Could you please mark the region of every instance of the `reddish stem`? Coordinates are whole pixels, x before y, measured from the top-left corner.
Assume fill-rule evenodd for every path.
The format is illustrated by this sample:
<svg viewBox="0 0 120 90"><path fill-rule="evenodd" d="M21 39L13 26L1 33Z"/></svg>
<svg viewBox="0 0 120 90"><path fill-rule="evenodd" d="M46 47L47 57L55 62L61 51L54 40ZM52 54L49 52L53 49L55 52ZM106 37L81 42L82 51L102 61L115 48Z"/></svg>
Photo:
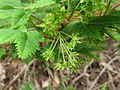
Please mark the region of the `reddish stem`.
<svg viewBox="0 0 120 90"><path fill-rule="evenodd" d="M114 4L113 5L111 9L111 11L118 7L119 5L120 7L120 0L119 0Z"/></svg>

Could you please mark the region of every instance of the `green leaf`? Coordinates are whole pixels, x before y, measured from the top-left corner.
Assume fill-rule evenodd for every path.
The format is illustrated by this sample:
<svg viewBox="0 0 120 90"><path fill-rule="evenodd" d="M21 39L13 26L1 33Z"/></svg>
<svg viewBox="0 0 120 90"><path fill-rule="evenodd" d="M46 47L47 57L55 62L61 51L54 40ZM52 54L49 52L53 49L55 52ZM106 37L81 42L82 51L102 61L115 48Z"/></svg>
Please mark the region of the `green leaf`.
<svg viewBox="0 0 120 90"><path fill-rule="evenodd" d="M33 54L35 53L35 52L38 48L38 44L39 38L43 37L36 31L30 31L28 32L23 32L22 34L22 38L19 39L19 43L18 41L16 45L18 52L18 56L22 58L23 59L27 58Z"/></svg>
<svg viewBox="0 0 120 90"><path fill-rule="evenodd" d="M106 87L107 87L107 83L104 83L101 89L99 90L107 90Z"/></svg>
<svg viewBox="0 0 120 90"><path fill-rule="evenodd" d="M7 6L14 7L12 8L17 7L21 7L21 1L19 0L0 0L0 8L2 8Z"/></svg>
<svg viewBox="0 0 120 90"><path fill-rule="evenodd" d="M31 88L31 84L28 82L23 86L22 90L33 90Z"/></svg>
<svg viewBox="0 0 120 90"><path fill-rule="evenodd" d="M102 32L100 31L104 28L103 27L102 25L94 24L83 24L79 21L75 21L71 23L66 26L63 30L65 32L69 34L74 33L79 33L79 35L89 39L90 41L90 39L94 40L102 38L101 35Z"/></svg>
<svg viewBox="0 0 120 90"><path fill-rule="evenodd" d="M99 41L104 40L102 38L104 34L105 33L106 33L105 27L111 26L116 24L120 24L120 16L99 16L95 17L91 17L86 25L86 23L81 23L80 21L76 21L72 22L66 26L63 30L65 32L70 34L73 33L78 33L82 36L90 41L90 40L94 41L92 40L97 41ZM116 37L117 39L119 38L117 37Z"/></svg>
<svg viewBox="0 0 120 90"><path fill-rule="evenodd" d="M4 19L12 17L16 12L15 11L17 10L13 9L10 9L12 10L0 10L0 19Z"/></svg>
<svg viewBox="0 0 120 90"><path fill-rule="evenodd" d="M16 43L16 46L18 53L17 52L18 56L19 57L23 59L27 58L33 54L35 53L35 52L38 48L38 43L39 41L43 41L44 39L40 34L39 32L35 31L28 31L27 33L27 30L23 30L26 28L22 27L16 30L10 29L9 28L7 29L0 29L0 44L9 43Z"/></svg>
<svg viewBox="0 0 120 90"><path fill-rule="evenodd" d="M21 31L17 30L13 30L8 28L9 29L0 29L0 44L8 43L11 42L15 42L21 35Z"/></svg>
<svg viewBox="0 0 120 90"><path fill-rule="evenodd" d="M16 27L24 25L28 22L29 18L32 13L32 11L30 10L17 10L13 17L11 21L12 21L12 27Z"/></svg>
<svg viewBox="0 0 120 90"><path fill-rule="evenodd" d="M5 19L0 19L0 28L6 27L10 25L9 21Z"/></svg>
<svg viewBox="0 0 120 90"><path fill-rule="evenodd" d="M115 31L112 31L108 32L110 31L107 32L110 37L112 37L112 39L119 41L120 39L120 34L114 30Z"/></svg>
<svg viewBox="0 0 120 90"><path fill-rule="evenodd" d="M1 48L0 49L0 59L5 53L5 49Z"/></svg>
<svg viewBox="0 0 120 90"><path fill-rule="evenodd" d="M92 24L96 24L109 25L116 24L120 24L120 16L113 16L105 15L107 16L102 16L92 17L92 19L87 23Z"/></svg>
<svg viewBox="0 0 120 90"><path fill-rule="evenodd" d="M39 8L50 5L56 3L52 0L39 0L34 3L29 4L23 9L34 9Z"/></svg>

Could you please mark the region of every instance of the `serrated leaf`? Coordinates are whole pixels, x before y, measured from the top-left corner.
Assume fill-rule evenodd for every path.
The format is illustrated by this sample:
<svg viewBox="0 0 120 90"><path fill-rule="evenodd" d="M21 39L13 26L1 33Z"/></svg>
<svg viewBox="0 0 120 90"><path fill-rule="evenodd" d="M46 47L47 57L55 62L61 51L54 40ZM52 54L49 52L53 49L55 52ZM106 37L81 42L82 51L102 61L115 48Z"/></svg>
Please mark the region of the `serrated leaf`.
<svg viewBox="0 0 120 90"><path fill-rule="evenodd" d="M25 25L29 19L29 18L32 13L32 11L30 10L17 10L13 17L11 21L12 21L12 27L16 27Z"/></svg>
<svg viewBox="0 0 120 90"><path fill-rule="evenodd" d="M50 5L50 4L54 4L55 2L52 0L39 0L34 3L28 5L23 9L34 9L39 8Z"/></svg>
<svg viewBox="0 0 120 90"><path fill-rule="evenodd" d="M102 31L102 35L105 31L104 28L107 26L116 25L114 24L119 24L120 22L120 16L98 16L96 17L91 17L91 18L87 24L81 23L80 21L76 21L72 22L66 26L63 30L64 32L69 33L74 33L85 34L87 36L91 37L91 35L94 39L94 35L95 36L99 38L98 36L99 36Z"/></svg>
<svg viewBox="0 0 120 90"><path fill-rule="evenodd" d="M109 36L113 38L112 39L119 41L120 39L120 34L119 33L115 31L110 31L112 32L108 32Z"/></svg>
<svg viewBox="0 0 120 90"><path fill-rule="evenodd" d="M93 34L94 35L93 33L98 34L96 32L100 31L103 27L102 25L94 24L82 24L82 23L78 21L75 21L71 23L66 26L63 30L65 32L70 34L71 33L78 33L83 35L83 34L88 36L88 34ZM89 35L89 36L90 36L91 35Z"/></svg>
<svg viewBox="0 0 120 90"><path fill-rule="evenodd" d="M16 41L18 37L19 38L21 34L21 31L18 30L6 29L0 29L0 44L2 44Z"/></svg>
<svg viewBox="0 0 120 90"><path fill-rule="evenodd" d="M100 16L94 17L87 23L92 24L101 24L104 25L102 24L106 25L119 24L120 24L120 16L111 16L107 15L105 16Z"/></svg>
<svg viewBox="0 0 120 90"><path fill-rule="evenodd" d="M0 10L0 19L4 19L12 17L15 13L15 10L13 9L9 10Z"/></svg>
<svg viewBox="0 0 120 90"><path fill-rule="evenodd" d="M23 32L22 34L22 38L19 39L19 43L18 41L16 45L18 52L18 56L22 58L23 59L27 58L33 54L35 53L35 52L38 48L38 42L40 37L43 37L36 31L30 31L28 32Z"/></svg>
<svg viewBox="0 0 120 90"><path fill-rule="evenodd" d="M8 18L7 20L5 19L0 19L0 28L2 28L10 25L9 20L8 22Z"/></svg>
<svg viewBox="0 0 120 90"><path fill-rule="evenodd" d="M16 7L20 7L21 5L21 1L19 0L0 0L0 8L2 8L7 6L14 7L12 8Z"/></svg>

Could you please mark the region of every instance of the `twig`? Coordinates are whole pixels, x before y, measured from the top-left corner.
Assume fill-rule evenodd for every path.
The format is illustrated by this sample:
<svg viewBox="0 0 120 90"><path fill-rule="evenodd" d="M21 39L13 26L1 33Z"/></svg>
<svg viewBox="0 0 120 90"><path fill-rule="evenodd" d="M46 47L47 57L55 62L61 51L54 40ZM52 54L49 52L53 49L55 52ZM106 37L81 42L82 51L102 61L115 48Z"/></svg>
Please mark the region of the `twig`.
<svg viewBox="0 0 120 90"><path fill-rule="evenodd" d="M119 57L118 56L114 58L107 63L109 64L106 64L106 65L102 70L94 81L91 86L88 90L93 90L93 88L102 74L103 74L109 65L116 60L118 60Z"/></svg>
<svg viewBox="0 0 120 90"><path fill-rule="evenodd" d="M28 73L29 68L35 61L35 59L33 59L27 66L25 72L23 81L24 79L24 82L27 75L27 71Z"/></svg>
<svg viewBox="0 0 120 90"><path fill-rule="evenodd" d="M61 70L60 73L60 74L63 86L65 89L67 82L63 79L64 77L64 76Z"/></svg>
<svg viewBox="0 0 120 90"><path fill-rule="evenodd" d="M80 3L80 1L78 2L77 3L73 8L73 9L68 18L68 20L69 22L72 17L76 9Z"/></svg>
<svg viewBox="0 0 120 90"><path fill-rule="evenodd" d="M5 88L4 90L8 90L9 87L21 76L24 72L25 71L27 66L25 64L22 69L12 80Z"/></svg>
<svg viewBox="0 0 120 90"><path fill-rule="evenodd" d="M34 90L41 90L41 88L37 80L35 78L34 80L35 86Z"/></svg>
<svg viewBox="0 0 120 90"><path fill-rule="evenodd" d="M118 4L114 6L111 8L111 12L112 11L116 8L120 6L120 4Z"/></svg>
<svg viewBox="0 0 120 90"><path fill-rule="evenodd" d="M109 71L107 71L108 75L109 75L109 79L112 80L111 83L112 89L115 90L116 90L116 88L113 81L113 77Z"/></svg>
<svg viewBox="0 0 120 90"><path fill-rule="evenodd" d="M114 78L109 80L105 83L108 85L109 84L118 78L119 78L118 74L116 77L112 77ZM101 85L97 87L96 86L95 90L99 90L103 85Z"/></svg>
<svg viewBox="0 0 120 90"><path fill-rule="evenodd" d="M112 0L109 0L107 7L104 13L105 16L108 12L112 1Z"/></svg>
<svg viewBox="0 0 120 90"><path fill-rule="evenodd" d="M111 11L118 7L119 6L120 6L119 2L120 4L120 0L116 0L118 1L114 4L113 5L111 9Z"/></svg>
<svg viewBox="0 0 120 90"><path fill-rule="evenodd" d="M43 22L45 21L41 20L33 15L30 16L32 17L41 23L45 23Z"/></svg>
<svg viewBox="0 0 120 90"><path fill-rule="evenodd" d="M88 67L92 64L94 60L90 60L92 61L88 64L90 65L85 66L83 73L79 76L77 77L73 80L72 81L70 85L70 86L75 84L75 82L76 82L86 74Z"/></svg>

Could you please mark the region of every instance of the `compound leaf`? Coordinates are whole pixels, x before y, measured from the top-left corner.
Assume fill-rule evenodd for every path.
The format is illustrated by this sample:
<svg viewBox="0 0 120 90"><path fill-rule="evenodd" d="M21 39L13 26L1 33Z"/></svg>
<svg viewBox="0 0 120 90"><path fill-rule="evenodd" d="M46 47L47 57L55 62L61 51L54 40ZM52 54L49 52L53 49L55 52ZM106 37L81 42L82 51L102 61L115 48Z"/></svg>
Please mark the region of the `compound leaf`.
<svg viewBox="0 0 120 90"><path fill-rule="evenodd" d="M39 0L34 3L30 4L29 4L24 8L26 9L34 9L39 8L50 5L56 3L52 0Z"/></svg>
<svg viewBox="0 0 120 90"><path fill-rule="evenodd" d="M15 42L21 35L21 31L17 30L7 29L0 29L0 44L8 43L11 42Z"/></svg>
<svg viewBox="0 0 120 90"><path fill-rule="evenodd" d="M12 17L15 13L15 10L13 9L9 10L0 10L0 19L4 19Z"/></svg>
<svg viewBox="0 0 120 90"><path fill-rule="evenodd" d="M17 7L21 7L21 1L19 0L0 0L0 8L9 7L13 7L11 8Z"/></svg>
<svg viewBox="0 0 120 90"><path fill-rule="evenodd" d="M32 13L32 11L30 10L20 10L16 11L16 12L12 18L11 22L12 20L12 26L15 27L21 26L26 24L29 19L29 18Z"/></svg>
<svg viewBox="0 0 120 90"><path fill-rule="evenodd" d="M19 43L18 41L16 45L18 52L18 56L24 59L29 57L30 56L35 53L35 52L38 48L38 42L39 40L42 36L36 31L31 31L27 32L23 32L22 34L22 38L19 39Z"/></svg>

